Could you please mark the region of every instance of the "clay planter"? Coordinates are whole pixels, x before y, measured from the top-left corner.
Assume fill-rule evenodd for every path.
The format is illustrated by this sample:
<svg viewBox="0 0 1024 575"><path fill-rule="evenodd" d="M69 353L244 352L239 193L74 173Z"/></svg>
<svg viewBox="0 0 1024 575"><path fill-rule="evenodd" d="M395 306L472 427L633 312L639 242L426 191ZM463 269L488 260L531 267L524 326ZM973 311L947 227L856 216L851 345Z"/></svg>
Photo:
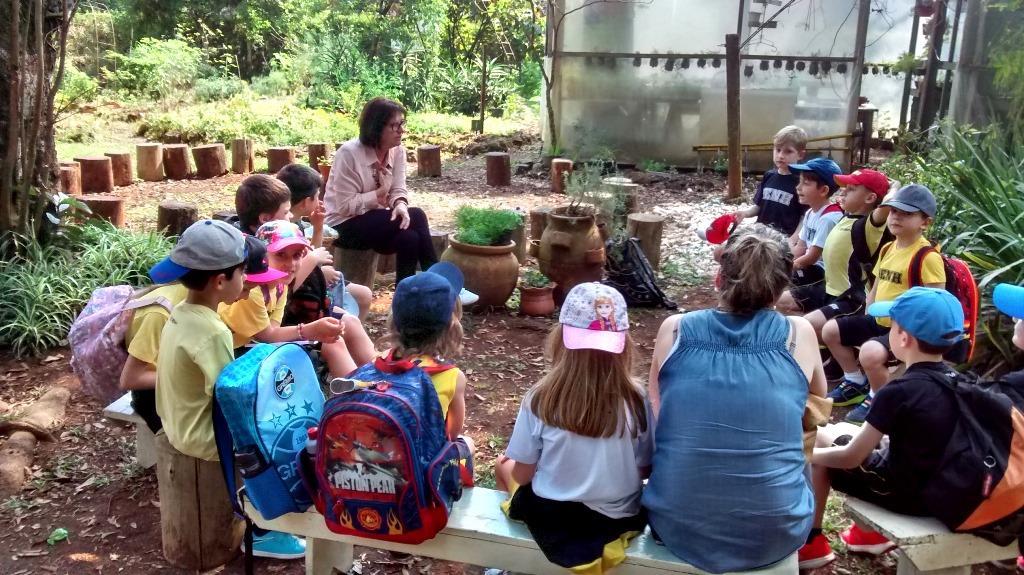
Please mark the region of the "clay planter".
<svg viewBox="0 0 1024 575"><path fill-rule="evenodd" d="M554 284L542 287L534 287L520 286L520 312L528 316L541 317L549 316L555 311L555 303L553 295Z"/></svg>
<svg viewBox="0 0 1024 575"><path fill-rule="evenodd" d="M548 223L539 242L537 258L541 272L557 284L554 294L556 302L563 301L566 293L579 283L602 280L605 258L604 244L593 215L581 216L566 216L567 207L553 209L548 216Z"/></svg>
<svg viewBox="0 0 1024 575"><path fill-rule="evenodd" d="M516 243L510 241L506 246L481 246L462 243L453 238L449 240L449 246L444 252L440 259L451 262L460 268L464 276L464 285L466 289L477 294L480 298L477 305L482 306L503 306L511 295L517 284L519 272L519 264L513 252Z"/></svg>

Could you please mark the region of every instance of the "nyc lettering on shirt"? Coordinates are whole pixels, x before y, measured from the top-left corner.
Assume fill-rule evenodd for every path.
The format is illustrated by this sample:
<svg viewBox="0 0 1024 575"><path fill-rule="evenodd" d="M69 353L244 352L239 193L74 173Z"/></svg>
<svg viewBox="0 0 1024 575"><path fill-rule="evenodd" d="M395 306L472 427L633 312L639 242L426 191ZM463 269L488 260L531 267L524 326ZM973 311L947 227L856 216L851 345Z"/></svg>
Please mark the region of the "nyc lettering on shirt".
<svg viewBox="0 0 1024 575"><path fill-rule="evenodd" d="M789 206L795 194L786 191L768 187L762 188L762 198L767 201L771 201Z"/></svg>
<svg viewBox="0 0 1024 575"><path fill-rule="evenodd" d="M902 284L902 274L901 272L885 269L880 269L879 271L878 278L884 281L887 281L896 284Z"/></svg>

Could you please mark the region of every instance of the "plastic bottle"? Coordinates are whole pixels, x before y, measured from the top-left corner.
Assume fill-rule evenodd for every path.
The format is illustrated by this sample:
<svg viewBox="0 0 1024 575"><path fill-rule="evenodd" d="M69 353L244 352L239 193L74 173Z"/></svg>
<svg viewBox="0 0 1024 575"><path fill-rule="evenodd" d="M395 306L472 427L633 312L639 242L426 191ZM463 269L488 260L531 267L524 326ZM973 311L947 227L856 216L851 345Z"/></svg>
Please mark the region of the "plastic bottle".
<svg viewBox="0 0 1024 575"><path fill-rule="evenodd" d="M312 427L307 430L307 437L305 445L305 448L308 454L312 456L316 454L317 447L318 429L317 427Z"/></svg>

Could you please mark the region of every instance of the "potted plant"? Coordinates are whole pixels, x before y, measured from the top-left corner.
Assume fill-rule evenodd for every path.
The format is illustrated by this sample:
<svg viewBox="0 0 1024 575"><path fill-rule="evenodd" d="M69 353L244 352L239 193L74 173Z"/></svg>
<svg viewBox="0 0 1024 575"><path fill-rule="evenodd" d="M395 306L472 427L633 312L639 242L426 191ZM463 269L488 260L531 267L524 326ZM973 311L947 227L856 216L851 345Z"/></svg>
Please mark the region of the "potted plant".
<svg viewBox="0 0 1024 575"><path fill-rule="evenodd" d="M538 317L549 316L555 309L553 294L554 286L548 277L538 270L527 269L524 273L520 283L520 311L526 315Z"/></svg>
<svg viewBox="0 0 1024 575"><path fill-rule="evenodd" d="M456 210L455 234L441 258L458 266L464 275L466 288L479 296L478 304L482 306L502 306L515 289L519 270L519 263L514 254L515 242L511 239L514 231L523 224L522 216L514 210L506 209L481 208L465 205Z"/></svg>

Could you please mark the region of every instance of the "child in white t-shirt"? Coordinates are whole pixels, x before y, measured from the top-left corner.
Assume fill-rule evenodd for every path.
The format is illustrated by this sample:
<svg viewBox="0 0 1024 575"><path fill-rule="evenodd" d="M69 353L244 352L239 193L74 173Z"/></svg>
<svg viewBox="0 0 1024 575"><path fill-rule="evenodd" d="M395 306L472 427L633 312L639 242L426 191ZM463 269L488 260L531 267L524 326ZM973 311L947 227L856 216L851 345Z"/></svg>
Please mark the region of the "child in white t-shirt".
<svg viewBox="0 0 1024 575"><path fill-rule="evenodd" d="M629 337L626 304L620 292L598 283L583 283L571 289L561 309L560 323L553 328L546 343L552 369L525 395L506 453L495 466L498 486L512 495L504 507L510 518L525 522L547 560L576 572L601 573L623 561L629 540L643 530L647 521L639 504L643 480L650 472L652 419L644 391L632 378L632 342Z"/></svg>

